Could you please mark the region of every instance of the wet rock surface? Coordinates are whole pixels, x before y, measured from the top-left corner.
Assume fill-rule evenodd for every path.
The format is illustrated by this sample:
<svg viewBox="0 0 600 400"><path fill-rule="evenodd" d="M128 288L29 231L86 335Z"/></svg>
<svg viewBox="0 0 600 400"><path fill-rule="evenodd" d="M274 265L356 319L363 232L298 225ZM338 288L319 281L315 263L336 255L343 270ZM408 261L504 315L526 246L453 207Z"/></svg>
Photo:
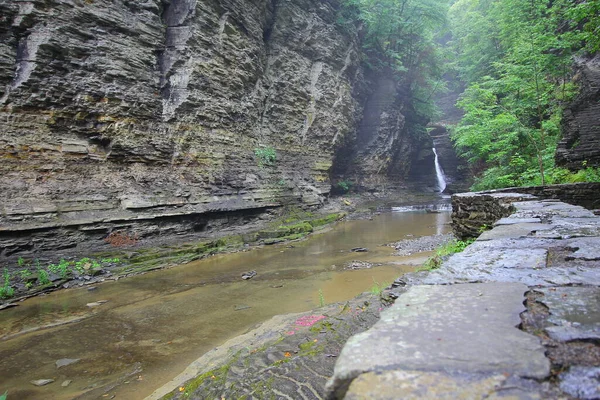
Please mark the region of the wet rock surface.
<svg viewBox="0 0 600 400"><path fill-rule="evenodd" d="M600 218L591 211L555 200L541 200L517 193L503 194L460 194L452 201L459 206L481 204L484 210L462 208L463 215L471 214L467 224L454 224L464 231L475 229L474 221L491 220L492 229L485 232L461 253L454 254L436 270L408 274L402 277L403 284L391 289L397 298L394 305L383 313L380 321L371 329L350 339L343 350L328 385L329 398L347 399L440 398L481 398L489 396L525 399L598 398L600 353Z"/></svg>
<svg viewBox="0 0 600 400"><path fill-rule="evenodd" d="M561 381L560 388L566 393L574 397L581 399L596 399L600 398L600 367L586 367L576 366L578 367L573 367L567 372L561 375Z"/></svg>
<svg viewBox="0 0 600 400"><path fill-rule="evenodd" d="M353 260L344 265L344 269L348 270L352 270L369 269L378 266L383 265L380 263L373 263L365 261Z"/></svg>

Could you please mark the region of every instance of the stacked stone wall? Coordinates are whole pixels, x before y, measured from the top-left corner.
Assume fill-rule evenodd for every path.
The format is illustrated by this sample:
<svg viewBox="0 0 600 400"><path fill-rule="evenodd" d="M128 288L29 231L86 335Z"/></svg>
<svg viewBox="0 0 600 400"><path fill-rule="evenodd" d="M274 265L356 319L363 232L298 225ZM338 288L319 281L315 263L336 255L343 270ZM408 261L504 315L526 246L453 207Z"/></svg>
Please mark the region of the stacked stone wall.
<svg viewBox="0 0 600 400"><path fill-rule="evenodd" d="M538 199L550 199L559 200L569 204L581 206L590 209L600 209L600 181L590 183L583 183L541 186L510 188L479 192L456 194L452 196L452 225L455 235L461 239L476 238L482 231L491 226L501 218L509 216L514 210L511 204L514 202Z"/></svg>

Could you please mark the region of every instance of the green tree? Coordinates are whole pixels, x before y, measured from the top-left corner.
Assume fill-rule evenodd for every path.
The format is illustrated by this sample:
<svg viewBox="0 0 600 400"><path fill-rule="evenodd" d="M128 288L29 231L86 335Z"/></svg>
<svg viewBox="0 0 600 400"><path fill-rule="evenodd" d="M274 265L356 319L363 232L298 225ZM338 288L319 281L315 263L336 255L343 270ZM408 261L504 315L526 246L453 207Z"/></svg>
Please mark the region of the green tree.
<svg viewBox="0 0 600 400"><path fill-rule="evenodd" d="M480 167L475 189L480 189L536 183L546 184L546 172L553 167L553 153L558 139L562 104L574 94L574 87L569 82L571 58L575 50L582 47L582 32L563 29L574 21L568 19L574 5L566 0L507 0L497 1L459 0L450 9L451 30L456 38L453 47L457 55L456 67L469 86L457 104L466 112L464 117L453 133L457 149L472 165ZM482 37L481 44L474 44L474 37ZM486 35L485 25L492 27Z"/></svg>
<svg viewBox="0 0 600 400"><path fill-rule="evenodd" d="M406 98L411 100L415 109L422 114L429 115L434 111L431 105L434 91L441 89L442 61L440 46L435 39L446 26L447 2L435 0L345 0L343 15L360 23L361 29L365 31L363 42L364 51L367 56L366 63L375 69L387 69L394 73L401 86Z"/></svg>

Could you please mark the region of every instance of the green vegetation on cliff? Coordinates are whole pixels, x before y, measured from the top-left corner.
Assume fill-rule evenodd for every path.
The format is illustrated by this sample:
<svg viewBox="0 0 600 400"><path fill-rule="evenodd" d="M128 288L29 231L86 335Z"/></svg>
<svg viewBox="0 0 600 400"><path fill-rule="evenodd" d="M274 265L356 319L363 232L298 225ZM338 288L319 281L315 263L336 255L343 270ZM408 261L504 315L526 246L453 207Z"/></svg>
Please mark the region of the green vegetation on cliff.
<svg viewBox="0 0 600 400"><path fill-rule="evenodd" d="M387 70L392 72L399 84L404 96L419 115L431 118L435 113L433 102L435 93L441 91L444 86L442 81L443 65L441 46L435 39L446 26L446 19L448 4L442 1L428 0L344 0L344 6L340 14L339 23L353 25L358 23L359 31L364 31L363 48L365 56L365 63L372 69Z"/></svg>
<svg viewBox="0 0 600 400"><path fill-rule="evenodd" d="M454 129L453 136L457 150L470 164L476 177L475 190L524 185L599 180L599 170L589 168L575 175L554 165L554 156L560 133L563 106L579 91L572 81L572 62L574 55L596 51L600 48L599 17L600 3L596 1L584 1L576 3L566 0L530 0L457 0L450 9L449 16L453 39L450 46L454 52L453 69L467 86L458 103L465 113L463 119Z"/></svg>

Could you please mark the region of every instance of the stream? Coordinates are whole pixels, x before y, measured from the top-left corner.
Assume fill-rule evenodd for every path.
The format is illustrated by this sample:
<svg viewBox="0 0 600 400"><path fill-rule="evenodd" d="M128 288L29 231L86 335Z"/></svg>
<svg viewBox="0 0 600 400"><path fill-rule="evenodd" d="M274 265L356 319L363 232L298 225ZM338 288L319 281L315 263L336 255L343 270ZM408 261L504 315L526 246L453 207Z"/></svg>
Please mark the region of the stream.
<svg viewBox="0 0 600 400"><path fill-rule="evenodd" d="M430 253L422 253L405 257L393 256L394 249L384 244L405 239L449 232L450 213L446 211L436 213L414 212L385 212L369 220L344 221L321 233L311 235L307 240L218 255L184 265L89 287L68 289L29 299L12 308L0 311L0 395L8 389L8 400L95 398L142 399L175 376L202 354L277 314L307 311L324 303L344 301L370 289L375 282L388 284L404 273L414 270ZM354 260L383 264L369 269L346 270L343 265ZM240 274L254 269L258 273L252 280L242 280ZM53 379L53 383L40 387L34 386L30 380ZM63 359L80 359L75 363L58 368L56 362ZM369 252L350 252L354 247L367 247Z"/></svg>

